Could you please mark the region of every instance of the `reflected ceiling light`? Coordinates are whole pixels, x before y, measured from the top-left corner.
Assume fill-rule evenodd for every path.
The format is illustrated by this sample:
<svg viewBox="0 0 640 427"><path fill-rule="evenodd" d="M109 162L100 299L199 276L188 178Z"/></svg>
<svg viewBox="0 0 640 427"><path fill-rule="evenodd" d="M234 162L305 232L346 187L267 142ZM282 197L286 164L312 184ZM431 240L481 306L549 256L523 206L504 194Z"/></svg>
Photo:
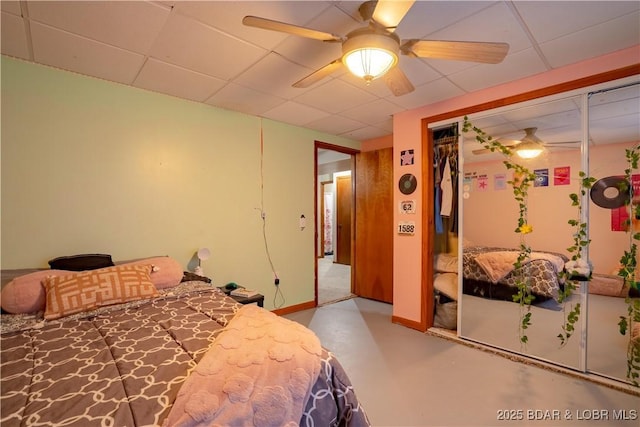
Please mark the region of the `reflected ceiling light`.
<svg viewBox="0 0 640 427"><path fill-rule="evenodd" d="M367 84L376 79L382 76L398 63L399 39L394 33L382 33L374 32L369 28L363 28L352 32L347 36L347 40L343 44L343 55L342 60L351 73L358 77L363 78Z"/></svg>
<svg viewBox="0 0 640 427"><path fill-rule="evenodd" d="M543 151L543 147L538 143L531 141L524 141L515 147L516 154L520 157L524 159L529 159L534 158L540 155Z"/></svg>
<svg viewBox="0 0 640 427"><path fill-rule="evenodd" d="M524 159L531 159L536 157L540 155L544 150L543 143L535 134L537 128L533 127L524 129L525 133L525 136L519 144L515 147L515 151L518 156Z"/></svg>

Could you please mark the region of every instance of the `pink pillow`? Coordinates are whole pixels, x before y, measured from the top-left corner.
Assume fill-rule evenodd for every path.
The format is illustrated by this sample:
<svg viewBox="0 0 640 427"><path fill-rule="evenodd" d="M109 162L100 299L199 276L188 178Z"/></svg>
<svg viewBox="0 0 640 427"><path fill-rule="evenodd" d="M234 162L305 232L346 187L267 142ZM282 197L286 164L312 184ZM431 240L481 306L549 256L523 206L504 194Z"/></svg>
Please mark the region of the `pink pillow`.
<svg viewBox="0 0 640 427"><path fill-rule="evenodd" d="M7 284L2 290L0 306L7 312L13 314L32 313L45 309L46 301L45 290L41 282L49 276L61 276L70 274L70 271L49 269L31 273L17 277ZM128 262L120 265L132 264L137 265L154 265L153 271L150 276L153 283L158 290L175 286L181 282L183 275L183 268L175 259L165 256L159 256Z"/></svg>
<svg viewBox="0 0 640 427"><path fill-rule="evenodd" d="M182 280L184 273L181 264L171 257L165 256L146 258L117 265L152 265L151 280L157 289L162 289L172 287L178 285Z"/></svg>
<svg viewBox="0 0 640 427"><path fill-rule="evenodd" d="M8 283L3 289L1 295L1 306L6 312L14 314L29 313L33 313L45 309L45 290L41 282L49 276L62 276L70 273L68 271L60 270L43 270L17 277Z"/></svg>

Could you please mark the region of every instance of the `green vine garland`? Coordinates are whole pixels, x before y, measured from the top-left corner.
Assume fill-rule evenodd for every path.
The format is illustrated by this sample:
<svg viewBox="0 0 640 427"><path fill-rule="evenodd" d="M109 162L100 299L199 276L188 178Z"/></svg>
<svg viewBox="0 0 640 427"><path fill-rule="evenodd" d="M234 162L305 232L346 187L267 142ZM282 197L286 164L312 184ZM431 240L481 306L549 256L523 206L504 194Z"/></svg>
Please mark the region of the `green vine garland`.
<svg viewBox="0 0 640 427"><path fill-rule="evenodd" d="M640 240L640 233L634 231L631 218L640 218L640 205L634 199L632 180L633 171L638 169L640 158L640 144L631 149L626 149L626 156L629 166L625 171L626 188L620 188L619 192L629 192L628 207L629 219L624 223L629 235L629 250L624 252L620 260L621 267L618 273L623 279L625 285L636 290L640 289L640 284L637 279L637 246L636 241ZM629 339L627 347L627 378L636 386L640 386L640 337L633 338L632 333L635 323L640 323L640 298L633 299L629 295L624 299L627 304L627 316L621 316L618 324L620 333L625 336L629 330Z"/></svg>
<svg viewBox="0 0 640 427"><path fill-rule="evenodd" d="M520 305L520 318L518 332L521 345L525 346L528 342L527 330L532 324L531 319L532 315L531 305L535 298L530 289L531 275L526 266L525 261L530 258L531 248L527 242L526 235L533 231L533 227L527 222L528 210L528 191L535 179L535 174L525 167L510 160L513 155L513 151L488 135L481 129L472 125L465 115L463 125L463 132L473 131L476 135L476 140L485 148L493 152L499 151L507 158L502 162L508 170L513 170L513 180L508 181L513 190L514 197L519 206L518 225L514 231L521 235L519 253L514 265L517 274L516 283L516 293L512 299Z"/></svg>
<svg viewBox="0 0 640 427"><path fill-rule="evenodd" d="M561 347L566 345L575 330L575 325L579 319L581 304L579 301L567 312L566 305L568 300L576 289L580 281L590 280L590 275L587 277L581 276L576 269L570 271L564 270L558 273L559 281L564 282L564 286L559 292L557 300L562 305L563 309L564 322L562 326L562 332L558 334ZM579 221L582 216L583 208L581 202L582 198L595 182L595 178L589 177L581 170L579 174L581 181L581 192L580 196L575 193L570 194L571 206L577 207L578 219L570 219L567 223L576 229L573 235L573 245L566 249L572 254L571 259L575 264L579 264L582 259L582 249L588 247L590 240L588 237L588 227L586 223ZM583 263L585 267L589 268L588 263Z"/></svg>

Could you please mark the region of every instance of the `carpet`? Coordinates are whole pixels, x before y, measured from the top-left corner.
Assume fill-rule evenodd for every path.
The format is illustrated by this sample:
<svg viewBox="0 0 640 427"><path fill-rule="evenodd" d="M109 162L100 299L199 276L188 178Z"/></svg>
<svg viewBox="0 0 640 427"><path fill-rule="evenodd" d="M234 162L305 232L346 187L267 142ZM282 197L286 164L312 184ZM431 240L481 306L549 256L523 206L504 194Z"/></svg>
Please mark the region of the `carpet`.
<svg viewBox="0 0 640 427"><path fill-rule="evenodd" d="M318 305L322 305L350 298L354 296L351 292L351 266L334 263L332 257L330 256L318 259Z"/></svg>

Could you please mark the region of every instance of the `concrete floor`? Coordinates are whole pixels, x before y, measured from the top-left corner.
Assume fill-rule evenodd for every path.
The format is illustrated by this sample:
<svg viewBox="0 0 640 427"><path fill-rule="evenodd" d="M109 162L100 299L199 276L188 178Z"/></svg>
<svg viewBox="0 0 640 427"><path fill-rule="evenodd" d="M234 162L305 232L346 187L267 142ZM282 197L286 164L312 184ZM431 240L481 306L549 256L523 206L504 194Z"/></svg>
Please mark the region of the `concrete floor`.
<svg viewBox="0 0 640 427"><path fill-rule="evenodd" d="M310 328L317 334L324 346L336 355L348 374L373 426L540 426L639 426L640 422L640 390L603 385L577 376L513 360L450 340L391 323L391 305L360 298L355 298L285 316Z"/></svg>

